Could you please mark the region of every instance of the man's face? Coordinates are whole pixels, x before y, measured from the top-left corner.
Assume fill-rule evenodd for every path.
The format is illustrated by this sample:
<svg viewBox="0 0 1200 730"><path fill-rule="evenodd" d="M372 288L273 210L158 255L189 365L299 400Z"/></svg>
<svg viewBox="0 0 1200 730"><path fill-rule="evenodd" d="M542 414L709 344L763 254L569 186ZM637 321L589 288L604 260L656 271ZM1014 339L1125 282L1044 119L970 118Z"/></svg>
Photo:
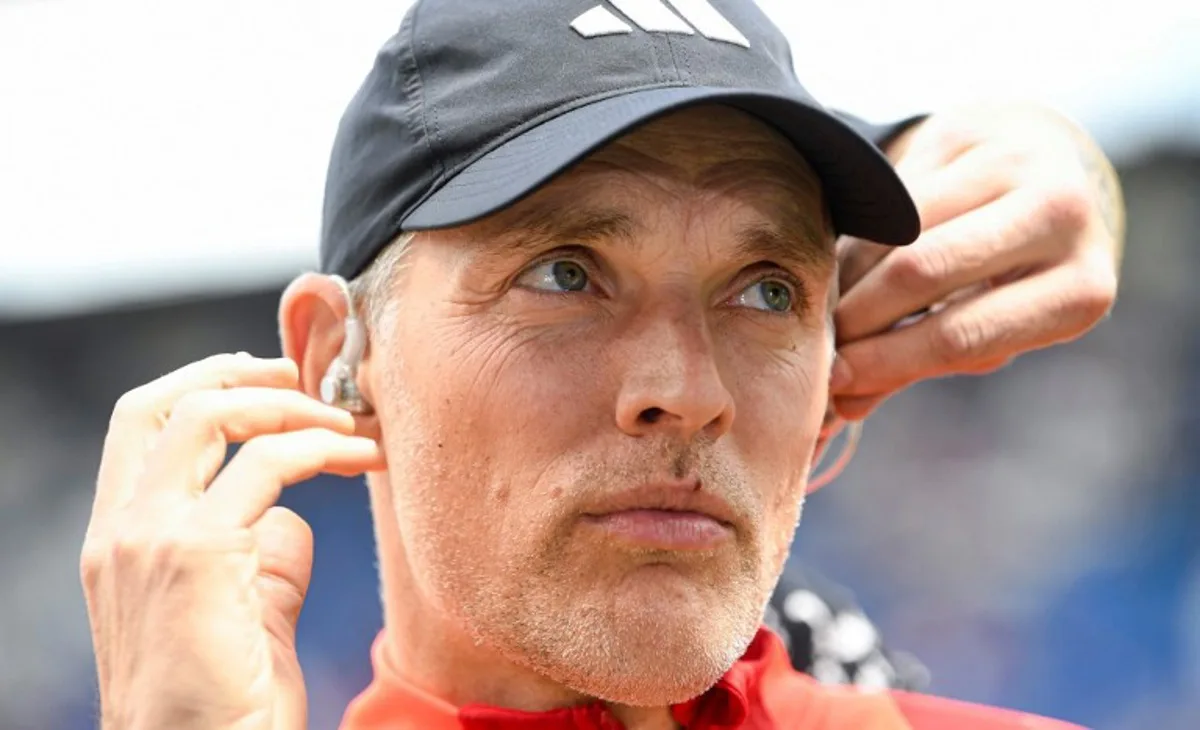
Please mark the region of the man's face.
<svg viewBox="0 0 1200 730"><path fill-rule="evenodd" d="M391 499L405 555L422 599L461 623L474 640L581 693L626 704L676 703L704 691L737 659L753 636L793 535L825 403L831 349L828 302L834 267L831 235L816 179L792 147L754 119L729 109L708 107L671 115L609 145L515 206L472 226L421 234L413 243L391 305L372 334L371 379L388 461Z"/></svg>

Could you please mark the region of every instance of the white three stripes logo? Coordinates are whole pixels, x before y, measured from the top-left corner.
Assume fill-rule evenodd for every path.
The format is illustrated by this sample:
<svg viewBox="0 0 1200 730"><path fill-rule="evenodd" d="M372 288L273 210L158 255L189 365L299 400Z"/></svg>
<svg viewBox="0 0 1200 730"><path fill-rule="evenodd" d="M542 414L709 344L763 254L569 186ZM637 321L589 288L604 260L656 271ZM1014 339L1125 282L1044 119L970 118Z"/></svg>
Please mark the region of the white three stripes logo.
<svg viewBox="0 0 1200 730"><path fill-rule="evenodd" d="M706 0L667 0L675 12L670 11L660 0L609 0L613 6L643 31L692 35L696 32L711 40L721 41L749 48L750 44L746 37L724 17ZM634 31L630 25L602 5L598 5L578 16L570 26L585 38L617 34L629 34Z"/></svg>

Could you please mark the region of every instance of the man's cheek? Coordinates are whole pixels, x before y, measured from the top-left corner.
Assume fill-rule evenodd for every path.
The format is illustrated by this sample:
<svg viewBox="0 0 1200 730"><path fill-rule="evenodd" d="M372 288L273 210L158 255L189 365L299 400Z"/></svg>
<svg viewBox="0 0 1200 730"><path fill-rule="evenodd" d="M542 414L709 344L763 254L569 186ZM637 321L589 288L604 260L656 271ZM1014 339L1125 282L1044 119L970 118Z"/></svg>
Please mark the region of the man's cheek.
<svg viewBox="0 0 1200 730"><path fill-rule="evenodd" d="M556 440L570 438L580 425L601 422L611 423L612 398L607 395L600 360L602 354L584 346L548 346L534 337L492 355L473 377L471 395L472 409L477 409L494 439L513 441L533 449L554 451Z"/></svg>
<svg viewBox="0 0 1200 730"><path fill-rule="evenodd" d="M766 372L759 377L741 379L742 387L735 396L736 412L734 429L740 445L751 456L754 463L774 467L786 466L794 469L802 456L814 446L819 435L824 413L823 390L815 381L816 375L811 369L793 369L773 374Z"/></svg>
<svg viewBox="0 0 1200 730"><path fill-rule="evenodd" d="M811 465L812 451L819 433L821 407L813 402L810 374L800 375L794 371L784 379L762 378L754 382L752 395L738 402L734 436L740 457L747 466L763 507L764 535L772 543L784 533L791 535L804 494L804 484Z"/></svg>
<svg viewBox="0 0 1200 730"><path fill-rule="evenodd" d="M595 377L582 368L565 364L564 353L536 353L528 347L465 350L429 381L429 389L423 397L430 450L440 473L452 483L471 482L461 486L494 509L507 509L511 504L535 496L529 490L548 486L535 484L569 450L576 447L604 421L593 397L597 386Z"/></svg>

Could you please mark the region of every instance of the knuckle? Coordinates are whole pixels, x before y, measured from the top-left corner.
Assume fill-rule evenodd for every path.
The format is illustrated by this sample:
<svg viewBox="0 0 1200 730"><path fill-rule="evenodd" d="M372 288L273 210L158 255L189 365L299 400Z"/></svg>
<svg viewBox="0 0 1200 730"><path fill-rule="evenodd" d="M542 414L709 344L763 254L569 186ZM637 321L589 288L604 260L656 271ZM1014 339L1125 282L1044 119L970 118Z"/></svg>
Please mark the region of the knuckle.
<svg viewBox="0 0 1200 730"><path fill-rule="evenodd" d="M90 539L85 541L80 557L80 575L85 588L90 588L95 585L108 562L111 554L107 548L94 539Z"/></svg>
<svg viewBox="0 0 1200 730"><path fill-rule="evenodd" d="M1036 156L1032 150L1018 145L999 146L995 151L995 164L997 168L1013 172L1018 172L1028 167L1031 161L1035 160Z"/></svg>
<svg viewBox="0 0 1200 730"><path fill-rule="evenodd" d="M248 441L241 447L239 454L257 466L271 471L280 465L284 457L287 436L300 437L304 433L298 432L291 434L271 434L257 437Z"/></svg>
<svg viewBox="0 0 1200 730"><path fill-rule="evenodd" d="M122 565L143 560L146 555L152 552L152 542L149 537L138 531L126 531L110 540L102 558L107 564Z"/></svg>
<svg viewBox="0 0 1200 730"><path fill-rule="evenodd" d="M937 246L926 246L896 253L889 270L889 285L903 291L919 292L936 285L946 277L948 264L946 254Z"/></svg>
<svg viewBox="0 0 1200 730"><path fill-rule="evenodd" d="M1040 158L1036 151L1027 144L1015 143L1011 140L1001 140L996 143L987 144L982 150L978 161L981 169L986 169L993 180L1003 180L1006 189L1020 186L1024 183L1030 183L1037 179Z"/></svg>
<svg viewBox="0 0 1200 730"><path fill-rule="evenodd" d="M114 404L110 421L110 425L118 425L145 418L153 407L153 401L144 385L123 393Z"/></svg>
<svg viewBox="0 0 1200 730"><path fill-rule="evenodd" d="M248 361L247 356L233 353L219 353L207 357L201 361L204 367L210 367L217 370L231 370L237 368L238 365Z"/></svg>
<svg viewBox="0 0 1200 730"><path fill-rule="evenodd" d="M888 372L888 363L889 359L884 348L875 341L869 340L855 350L853 368L854 373L863 373L878 374Z"/></svg>
<svg viewBox="0 0 1200 730"><path fill-rule="evenodd" d="M171 419L192 422L207 419L212 409L210 403L209 394L204 392L192 392L181 396L171 409Z"/></svg>
<svg viewBox="0 0 1200 730"><path fill-rule="evenodd" d="M155 534L148 530L134 530L115 537L111 542L102 559L108 564L118 569L134 567L156 569L180 563L187 550L186 542L178 537Z"/></svg>
<svg viewBox="0 0 1200 730"><path fill-rule="evenodd" d="M217 392L192 392L181 397L171 410L170 422L178 427L201 432L210 432L215 435L220 432L219 416L220 410L217 400L221 394Z"/></svg>
<svg viewBox="0 0 1200 730"><path fill-rule="evenodd" d="M1079 277L1069 304L1069 309L1077 314L1082 319L1090 323L1105 317L1111 310L1116 301L1118 285L1116 273L1111 266L1094 264L1082 267Z"/></svg>
<svg viewBox="0 0 1200 730"><path fill-rule="evenodd" d="M1041 197L1039 208L1040 217L1051 230L1072 232L1083 230L1087 225L1092 214L1093 204L1091 194L1083 184L1064 184L1045 192Z"/></svg>
<svg viewBox="0 0 1200 730"><path fill-rule="evenodd" d="M80 574L85 596L89 602L103 593L121 589L122 585L151 579L158 580L191 574L211 562L215 548L222 552L231 548L239 551L252 550L257 538L248 530L227 534L216 534L179 520L180 515L172 515L164 521L170 525L124 525L119 531L110 529L86 537L80 555Z"/></svg>
<svg viewBox="0 0 1200 730"><path fill-rule="evenodd" d="M989 333L985 323L972 319L963 319L958 321L944 322L939 326L932 329L935 340L933 348L935 356L943 366L956 366L977 356L984 351L989 340Z"/></svg>
<svg viewBox="0 0 1200 730"><path fill-rule="evenodd" d="M939 152L946 157L952 157L976 145L982 137L981 131L976 123L970 119L959 115L933 115L928 122L934 135Z"/></svg>

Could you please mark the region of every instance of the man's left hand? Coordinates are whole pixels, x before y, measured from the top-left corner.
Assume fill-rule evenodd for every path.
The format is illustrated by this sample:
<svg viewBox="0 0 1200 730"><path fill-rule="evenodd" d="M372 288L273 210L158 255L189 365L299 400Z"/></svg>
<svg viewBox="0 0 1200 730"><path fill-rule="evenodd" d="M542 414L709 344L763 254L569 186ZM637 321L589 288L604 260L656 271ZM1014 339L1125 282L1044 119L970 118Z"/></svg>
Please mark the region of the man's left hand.
<svg viewBox="0 0 1200 730"><path fill-rule="evenodd" d="M1073 123L1047 109L1028 106L986 106L935 115L904 133L887 150L915 200L922 218L922 236L908 247L894 248L849 238L838 241L841 299L835 311L839 358L831 388L835 410L845 420L863 420L886 398L918 380L953 374L992 372L1025 352L1077 338L1106 316L1115 301L1124 235L1124 211L1119 183L1107 159L1091 139Z"/></svg>

